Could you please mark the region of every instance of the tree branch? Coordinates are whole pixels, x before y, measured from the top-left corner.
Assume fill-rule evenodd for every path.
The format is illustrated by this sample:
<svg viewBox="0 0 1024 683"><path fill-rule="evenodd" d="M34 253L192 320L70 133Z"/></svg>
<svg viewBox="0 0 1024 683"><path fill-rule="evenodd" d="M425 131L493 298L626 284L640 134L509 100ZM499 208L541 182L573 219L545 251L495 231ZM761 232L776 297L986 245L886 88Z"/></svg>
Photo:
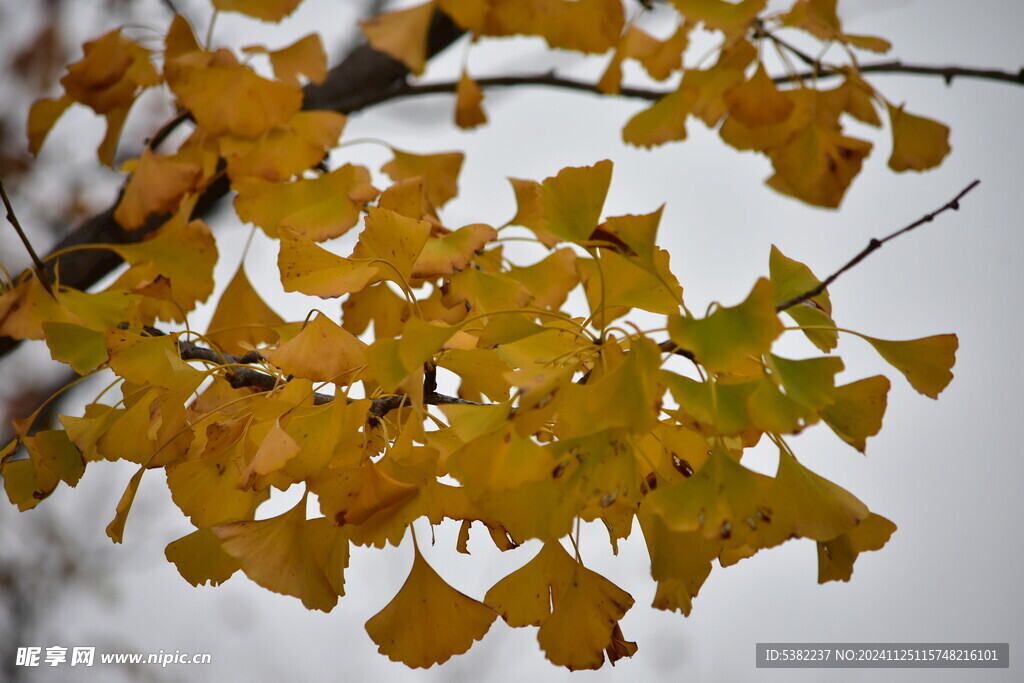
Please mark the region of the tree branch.
<svg viewBox="0 0 1024 683"><path fill-rule="evenodd" d="M855 266L887 242L924 224L932 221L939 215L948 210L958 210L960 200L967 194L980 184L980 180L974 180L955 197L937 210L923 216L912 223L896 231L881 239L874 238L869 242L868 246L847 263L828 277L817 286L776 305L776 311L781 312L791 307L804 303L821 293L841 275Z"/></svg>
<svg viewBox="0 0 1024 683"><path fill-rule="evenodd" d="M46 272L43 264L40 260L18 220L4 186L1 178L0 181L0 197L6 210L6 215L7 219L14 228L27 251L34 265L34 269L37 277L44 288L51 297L55 295L51 285L51 281Z"/></svg>
<svg viewBox="0 0 1024 683"><path fill-rule="evenodd" d="M223 366L227 365L242 366L262 360L262 356L257 352L252 352L240 357L229 354L222 354L189 341L179 339L178 346L182 360L202 360ZM252 367L233 367L226 369L225 378L233 388L253 388L263 392L270 391L289 381ZM436 392L436 380L429 370L424 379L424 404L429 405L458 404L463 405L485 405L480 403ZM379 418L409 402L406 394L393 394L387 396L371 399L372 403L369 413L373 418ZM336 398L332 395L316 392L313 396L315 405L321 405L331 402ZM167 334L154 328L146 328L146 331L154 336L162 336Z"/></svg>

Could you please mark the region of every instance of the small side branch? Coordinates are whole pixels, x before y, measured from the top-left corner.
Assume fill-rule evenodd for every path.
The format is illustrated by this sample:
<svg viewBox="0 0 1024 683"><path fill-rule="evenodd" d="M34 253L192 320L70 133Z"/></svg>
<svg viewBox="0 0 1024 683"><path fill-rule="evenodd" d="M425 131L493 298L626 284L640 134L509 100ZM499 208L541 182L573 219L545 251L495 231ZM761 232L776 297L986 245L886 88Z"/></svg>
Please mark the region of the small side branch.
<svg viewBox="0 0 1024 683"><path fill-rule="evenodd" d="M37 277L47 292L52 298L54 294L50 280L45 270L45 267L34 250L17 218L12 205L3 184L2 179L0 179L0 196L6 210L6 215L7 219L15 229L27 251L33 263L33 267Z"/></svg>
<svg viewBox="0 0 1024 683"><path fill-rule="evenodd" d="M254 368L244 366L262 361L262 356L257 352L251 352L241 357L228 354L222 354L189 341L179 339L178 346L182 360L202 360L218 365L233 365L227 370L225 378L233 388L252 388L262 392L270 391L287 382L269 373ZM369 413L374 418L379 418L409 402L408 396L400 393L373 399ZM457 404L464 405L485 405L476 402L436 392L436 383L431 389L428 375L425 381L424 404L429 405ZM322 405L331 402L336 398L332 395L316 392L313 396L315 405ZM147 332L155 336L162 336L164 332L148 327Z"/></svg>
<svg viewBox="0 0 1024 683"><path fill-rule="evenodd" d="M980 184L980 180L974 180L955 197L940 208L926 215L881 239L874 238L869 242L868 246L847 263L828 277L817 286L775 306L777 311L781 312L791 307L804 303L821 293L844 273L854 267L887 242L924 224L932 221L939 215L948 210L958 210L960 200L971 191Z"/></svg>

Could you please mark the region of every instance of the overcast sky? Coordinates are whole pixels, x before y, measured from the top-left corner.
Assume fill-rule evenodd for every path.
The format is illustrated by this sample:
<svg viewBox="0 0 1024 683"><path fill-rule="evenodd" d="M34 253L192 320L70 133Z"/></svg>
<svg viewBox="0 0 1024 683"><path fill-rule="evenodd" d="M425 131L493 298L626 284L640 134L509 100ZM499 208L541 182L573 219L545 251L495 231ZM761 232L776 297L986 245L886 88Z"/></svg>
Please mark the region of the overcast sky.
<svg viewBox="0 0 1024 683"><path fill-rule="evenodd" d="M628 680L770 681L865 680L867 671L755 670L755 642L1010 642L1011 660L1024 642L1020 484L1024 469L1017 444L1021 409L1020 315L1024 308L1022 197L1024 87L957 79L950 88L937 78L878 76L871 80L890 100L950 125L952 154L941 168L924 174L894 174L887 169L889 130L862 132L876 145L838 212L809 208L762 185L771 168L764 158L729 149L700 123L690 122L690 140L647 152L621 144L620 128L644 103L538 89L487 93L489 125L469 134L451 126L451 97L437 96L384 105L353 117L344 135L381 137L410 152L466 151L459 196L443 214L449 225L506 222L516 209L506 176L541 180L563 168L610 158L616 163L605 215L648 212L667 202L659 236L695 312L713 301L734 305L766 271L771 244L826 276L878 235L882 236L941 206L976 177L983 184L962 202L962 210L892 242L830 288L837 324L885 339L907 339L953 331L961 338L953 384L935 402L916 393L864 343L845 337L838 348L847 364L841 383L884 372L893 382L883 431L869 442L865 458L821 427L792 440L796 453L811 468L848 489L900 528L883 551L860 555L851 583L817 584L814 542L795 541L711 574L688 618L650 608L654 592L641 534L637 530L615 559L590 542L589 564L632 594L637 603L621 623L625 636L639 643L637 655L598 672L572 674L573 681ZM102 532L132 469L93 465L77 491L47 500L86 541L102 548L116 603L84 593L63 602L52 616L55 645L121 643L125 650L211 652L213 666L140 671L143 681L283 680L570 680L569 673L544 661L533 629L508 630L499 619L483 641L439 669L412 672L378 655L362 624L388 602L408 574L411 547L354 554L346 579L348 594L330 615L306 611L296 599L268 593L238 574L222 587L193 589L162 556L165 544L189 532L189 523L172 507L161 477L145 478L122 546L111 546ZM910 63L996 67L1014 71L1024 66L1019 32L1024 23L1024 4L1014 0L902 0L847 0L839 4L849 32L883 35L894 43L893 56ZM454 553L454 528L442 527L426 557L451 584L479 599L491 584L533 556L528 548L501 557L476 542L472 558ZM552 64L580 77L598 76L606 58L584 61L565 53L548 60L535 43L482 45L469 53L474 76L542 71ZM250 276L287 318L305 317L303 297L273 294L276 246L258 239L246 265ZM338 40L336 0L306 0L306 6L283 27L294 39L317 27L332 27L324 41ZM1013 680L1013 671L874 670L873 681ZM230 45L292 42L257 23L225 16L218 21L218 41ZM226 213L215 220L225 277L237 266L233 242L249 232ZM427 72L426 79L447 80L456 75L464 47L461 43ZM376 170L388 153L359 147L337 160L362 159ZM107 669L60 680L104 680L129 672ZM5 509L3 525L21 521Z"/></svg>

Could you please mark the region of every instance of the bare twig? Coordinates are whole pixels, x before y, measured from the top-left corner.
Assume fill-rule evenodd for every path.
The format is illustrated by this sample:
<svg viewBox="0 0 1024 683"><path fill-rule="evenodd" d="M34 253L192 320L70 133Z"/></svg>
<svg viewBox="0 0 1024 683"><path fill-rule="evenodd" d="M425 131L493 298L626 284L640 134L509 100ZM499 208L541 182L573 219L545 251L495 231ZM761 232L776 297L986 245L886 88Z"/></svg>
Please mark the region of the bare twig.
<svg viewBox="0 0 1024 683"><path fill-rule="evenodd" d="M27 251L34 265L34 270L40 282L51 297L55 297L50 280L46 272L45 267L39 258L23 230L17 218L12 205L3 184L2 179L0 179L0 195L6 210L6 216L8 220L15 229Z"/></svg>
<svg viewBox="0 0 1024 683"><path fill-rule="evenodd" d="M948 210L958 210L960 200L967 194L980 184L980 180L974 180L955 197L940 208L926 215L881 239L872 238L869 245L843 266L828 277L817 286L777 305L776 310L780 312L809 300L821 293L841 275L855 266L887 242L924 224L932 221L939 215Z"/></svg>

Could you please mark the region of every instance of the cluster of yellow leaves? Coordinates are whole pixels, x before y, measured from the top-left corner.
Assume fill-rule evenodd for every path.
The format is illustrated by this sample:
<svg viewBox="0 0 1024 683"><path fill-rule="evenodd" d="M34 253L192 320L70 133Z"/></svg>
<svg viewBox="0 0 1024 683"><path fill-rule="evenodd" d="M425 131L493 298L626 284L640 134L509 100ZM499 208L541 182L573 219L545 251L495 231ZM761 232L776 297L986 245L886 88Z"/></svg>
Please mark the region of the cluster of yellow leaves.
<svg viewBox="0 0 1024 683"><path fill-rule="evenodd" d="M881 126L875 103L884 103L890 115L893 149L888 165L895 171L922 171L939 165L949 151L947 126L888 104L860 75L856 65L816 65L817 70L843 76L842 85L829 89L817 85L816 79L787 76L792 85L780 90L760 61L753 40L768 41L771 30L798 28L823 42L884 53L892 47L882 38L844 34L834 0L798 0L787 13L762 16L767 1L673 0L670 4L678 13L676 32L661 41L625 19L618 0L532 0L526 3L489 0L431 0L417 6L380 15L362 22L364 34L372 46L397 58L418 75L425 69L427 36L435 11L443 11L475 39L515 35L542 36L551 47L590 53L612 52L612 58L595 89L605 94L619 94L624 60L636 60L652 79L663 80L681 72L679 85L628 121L623 130L623 140L645 148L687 138L686 122L690 115L719 130L723 141L738 149L760 151L770 159L776 172L767 182L773 189L814 205L836 208L873 147L870 142L843 135L843 114L873 126ZM481 89L464 70L456 88L455 122L462 128L471 128L486 122ZM699 27L722 34L718 57L713 66L686 68L683 61L692 30Z"/></svg>
<svg viewBox="0 0 1024 683"><path fill-rule="evenodd" d="M269 590L297 597L309 608L330 611L343 593L350 546L399 545L416 519L461 523L457 550L468 554L471 527L480 524L498 549L508 552L535 538L544 545L534 559L475 600L445 583L416 550L409 579L396 596L366 627L383 654L412 666L432 666L468 649L500 614L511 627L537 626L540 646L550 661L574 669L595 668L636 651L618 625L634 599L567 553L560 543L579 520L602 522L614 547L640 524L651 556L656 608L688 612L716 557L723 567L795 537L818 542L821 580L849 579L857 552L880 548L895 528L846 491L802 466L783 439L821 421L860 451L881 426L889 383L880 375L837 386L843 362L833 355L790 360L771 352L783 329L775 305L820 283L808 267L773 250L769 271L743 302L696 318L682 307L682 290L655 240L661 212L601 218L613 164L565 169L544 181L512 180L519 207L513 222L531 231L550 253L530 266L507 266L494 228L477 223L452 231L440 222L436 208L455 195L460 157L398 154L385 168L395 181L367 211L357 243L346 257L314 242L360 218L337 201L340 223L319 221L330 212L280 218L288 203L238 199L247 216L281 241L280 272L285 288L324 298L345 297L341 324L319 313L303 324L286 324L262 301L240 268L216 308L206 340L220 354L244 353L272 385L238 385L233 355L203 371L181 357L178 335L150 336L121 306L105 311L85 295L34 296L40 307L6 316L3 324L39 325L54 355L82 372L107 367L121 380L121 402L89 405L83 417L61 416L64 429L18 434L30 457L2 465L7 496L25 510L60 485L77 483L88 461L125 459L138 465L107 533L119 543L140 479L148 470L164 468L172 499L197 529L167 547L167 556L191 584L224 582L238 570ZM921 392L934 397L950 381L956 337L946 335L899 343L864 337ZM182 231L149 252L144 244L121 248L135 270L151 264L172 283L196 283L208 268L176 251L198 239ZM812 342L828 354L838 343L827 294L789 310ZM636 308L664 316L670 347L613 323ZM743 452L766 437L779 445L779 467L773 478L743 466ZM308 495L290 511L268 519L256 519L271 490L303 486ZM702 371L695 377L665 366L673 348L684 349ZM592 312L584 321L562 310L568 294L580 287ZM458 397L437 393L438 368L458 380ZM314 493L321 516L307 517L307 496ZM373 324L372 344L359 338ZM121 296L141 309L139 295Z"/></svg>
<svg viewBox="0 0 1024 683"><path fill-rule="evenodd" d="M657 588L653 607L688 613L716 558L723 568L795 537L818 543L819 581L849 580L858 553L882 548L896 527L849 493L803 466L784 439L820 422L860 452L881 427L890 383L880 375L839 384L838 332L827 291L784 310L821 355L794 360L772 352L785 330L777 306L821 284L809 267L772 249L768 270L742 302L695 317L686 307L667 252L655 244L662 211L606 217L603 208L614 170L611 161L564 169L542 181L510 179L518 210L508 225L445 225L441 209L457 195L462 153L420 154L396 149L381 170L393 182L380 192L361 165L309 172L337 142L346 121L339 113L303 110L299 75L315 82L325 74L323 47L314 35L277 51L254 45L247 52L267 55L277 78L265 79L227 50L204 50L183 18L174 17L162 52L154 55L116 31L86 45L83 59L69 68L62 98L36 103L28 127L34 151L70 102L84 103L109 120L100 160L111 164L119 127L140 90L164 83L195 127L173 155L149 149L122 167L131 174L114 217L129 230L161 215L162 224L142 243L110 246L129 266L104 292L87 293L25 277L0 293L0 336L45 340L52 356L84 376L105 370L115 375L121 396L60 418L62 428L31 432L34 416L15 424L17 439L0 454L0 470L10 502L29 510L64 483L75 487L89 462L123 460L137 465L106 533L119 543L144 473L163 469L172 499L196 530L167 546L166 556L192 585L222 583L238 572L271 591L299 598L307 608L330 612L343 594L351 546L399 545L417 520L460 523L456 551L469 554L472 527L484 528L497 550L538 547L535 557L475 600L447 584L415 547L409 577L398 593L365 627L382 654L413 667L429 667L468 650L500 615L512 627L532 626L549 661L573 669L594 669L637 651L618 624L634 601L628 593L585 566L574 530L580 521L603 523L613 549L638 527L644 535ZM620 0L434 0L363 22L368 40L419 73L424 67L428 26L439 9L476 36L537 35L556 48L615 54L598 88L617 92L623 59L637 59L654 79L677 72L694 26L720 31L725 41L714 66L684 71L680 86L626 125L626 139L647 146L685 137L685 117L697 116L737 148L762 150L776 166L771 186L812 203L836 206L871 145L841 135L840 114L877 124L872 91L852 70L835 90L779 89L759 62L749 38L765 0L672 0L680 15L677 31L663 42L624 22ZM223 173L232 182L237 215L279 243L278 271L284 290L343 302L340 321L320 313L288 323L260 298L241 264L217 303L206 334L155 332L156 321L180 322L213 292L217 245L207 224L190 218L199 194ZM860 335L919 392L934 398L949 384L957 343L952 334L898 342ZM944 127L891 107L894 170L932 167L946 152ZM844 34L829 1L801 0L777 22L858 48L883 49L878 40ZM299 0L213 1L216 8L277 22L295 10ZM519 227L547 251L536 263L510 264L499 235ZM466 127L484 122L479 87L463 73L456 117ZM758 474L743 464L744 453L765 438L778 448L776 475ZM297 506L272 518L259 514L272 489L304 491ZM662 329L644 334L626 318L635 309L662 317ZM346 255L327 241L358 228L358 240ZM585 319L564 309L573 291L587 299ZM438 389L439 372L456 391L449 396Z"/></svg>

